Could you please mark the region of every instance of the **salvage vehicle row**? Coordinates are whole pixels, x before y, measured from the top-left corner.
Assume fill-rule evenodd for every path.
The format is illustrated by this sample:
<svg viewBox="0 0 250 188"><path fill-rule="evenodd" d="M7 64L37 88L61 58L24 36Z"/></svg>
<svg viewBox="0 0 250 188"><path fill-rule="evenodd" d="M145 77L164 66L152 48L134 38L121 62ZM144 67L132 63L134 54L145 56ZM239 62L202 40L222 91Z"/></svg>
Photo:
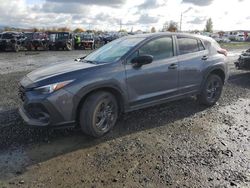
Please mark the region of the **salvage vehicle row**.
<svg viewBox="0 0 250 188"><path fill-rule="evenodd" d="M67 50L69 51L75 49L94 49L98 46L101 46L118 38L113 36L105 35L95 35L92 33L78 33L78 34L71 32L4 32L0 34L0 51L12 51L17 52L21 50L26 50L30 51L35 50Z"/></svg>

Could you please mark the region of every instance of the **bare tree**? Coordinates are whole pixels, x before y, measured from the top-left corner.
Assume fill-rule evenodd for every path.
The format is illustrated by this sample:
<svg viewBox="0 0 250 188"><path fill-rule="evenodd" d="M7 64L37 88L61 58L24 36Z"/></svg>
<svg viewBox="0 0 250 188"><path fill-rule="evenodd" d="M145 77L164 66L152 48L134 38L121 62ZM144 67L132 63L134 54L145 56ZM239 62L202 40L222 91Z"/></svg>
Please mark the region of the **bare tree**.
<svg viewBox="0 0 250 188"><path fill-rule="evenodd" d="M67 32L71 31L71 29L66 27L60 27L62 28L58 28L57 31L62 32Z"/></svg>
<svg viewBox="0 0 250 188"><path fill-rule="evenodd" d="M162 31L164 32L168 31L173 32L177 32L178 30L178 23L173 21L168 21L170 22L166 22L164 23Z"/></svg>
<svg viewBox="0 0 250 188"><path fill-rule="evenodd" d="M156 31L155 27L152 27L151 29L151 33L155 33Z"/></svg>
<svg viewBox="0 0 250 188"><path fill-rule="evenodd" d="M85 31L84 29L80 28L76 28L74 31L74 33L81 33Z"/></svg>
<svg viewBox="0 0 250 188"><path fill-rule="evenodd" d="M33 32L38 32L40 30L37 28L33 28Z"/></svg>

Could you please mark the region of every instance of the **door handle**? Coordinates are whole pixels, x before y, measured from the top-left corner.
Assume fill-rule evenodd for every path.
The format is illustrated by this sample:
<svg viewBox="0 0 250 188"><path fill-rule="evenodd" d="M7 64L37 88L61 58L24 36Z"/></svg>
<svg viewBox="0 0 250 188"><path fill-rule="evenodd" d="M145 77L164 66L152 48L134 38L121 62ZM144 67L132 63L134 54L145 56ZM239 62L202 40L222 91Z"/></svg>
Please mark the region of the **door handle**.
<svg viewBox="0 0 250 188"><path fill-rule="evenodd" d="M208 58L208 56L204 55L202 58L202 60L207 60Z"/></svg>
<svg viewBox="0 0 250 188"><path fill-rule="evenodd" d="M174 63L170 65L169 64L168 69L175 69L179 66L175 63Z"/></svg>

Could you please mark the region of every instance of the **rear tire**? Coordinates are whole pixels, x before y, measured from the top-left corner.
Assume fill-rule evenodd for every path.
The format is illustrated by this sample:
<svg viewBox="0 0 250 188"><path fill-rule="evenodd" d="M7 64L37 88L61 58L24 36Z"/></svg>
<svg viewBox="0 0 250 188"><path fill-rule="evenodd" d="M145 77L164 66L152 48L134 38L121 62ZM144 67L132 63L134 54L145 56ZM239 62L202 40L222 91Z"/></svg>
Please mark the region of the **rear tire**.
<svg viewBox="0 0 250 188"><path fill-rule="evenodd" d="M80 114L79 123L82 130L85 134L95 137L100 137L102 136L111 130L114 126L117 120L118 116L118 104L115 98L111 93L103 91L98 91L100 92L93 93L92 95L88 96L82 107L80 111Z"/></svg>
<svg viewBox="0 0 250 188"><path fill-rule="evenodd" d="M200 95L198 95L198 99L199 103L207 106L211 106L215 104L219 99L221 95L223 87L223 82L221 78L218 75L212 74L210 75L209 75L203 87Z"/></svg>

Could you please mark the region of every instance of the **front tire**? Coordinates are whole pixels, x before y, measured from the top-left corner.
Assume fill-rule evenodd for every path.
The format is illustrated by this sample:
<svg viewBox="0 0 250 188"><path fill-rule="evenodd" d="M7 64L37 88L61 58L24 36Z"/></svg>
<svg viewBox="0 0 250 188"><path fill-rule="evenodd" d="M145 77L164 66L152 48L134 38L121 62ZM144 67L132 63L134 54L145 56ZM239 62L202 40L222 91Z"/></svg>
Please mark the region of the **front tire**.
<svg viewBox="0 0 250 188"><path fill-rule="evenodd" d="M72 47L71 43L66 43L66 49L67 51L71 51L72 49Z"/></svg>
<svg viewBox="0 0 250 188"><path fill-rule="evenodd" d="M14 44L13 51L15 52L19 52L20 49L18 44Z"/></svg>
<svg viewBox="0 0 250 188"><path fill-rule="evenodd" d="M202 104L207 106L211 106L215 104L219 99L221 95L223 87L223 82L221 78L217 75L213 74L211 74L207 79L203 87L200 95L198 95L198 101Z"/></svg>
<svg viewBox="0 0 250 188"><path fill-rule="evenodd" d="M82 107L80 113L79 123L82 130L85 134L95 137L101 137L112 129L116 123L118 116L118 104L115 98L111 93L103 91L101 91L93 94L88 97L87 98Z"/></svg>

